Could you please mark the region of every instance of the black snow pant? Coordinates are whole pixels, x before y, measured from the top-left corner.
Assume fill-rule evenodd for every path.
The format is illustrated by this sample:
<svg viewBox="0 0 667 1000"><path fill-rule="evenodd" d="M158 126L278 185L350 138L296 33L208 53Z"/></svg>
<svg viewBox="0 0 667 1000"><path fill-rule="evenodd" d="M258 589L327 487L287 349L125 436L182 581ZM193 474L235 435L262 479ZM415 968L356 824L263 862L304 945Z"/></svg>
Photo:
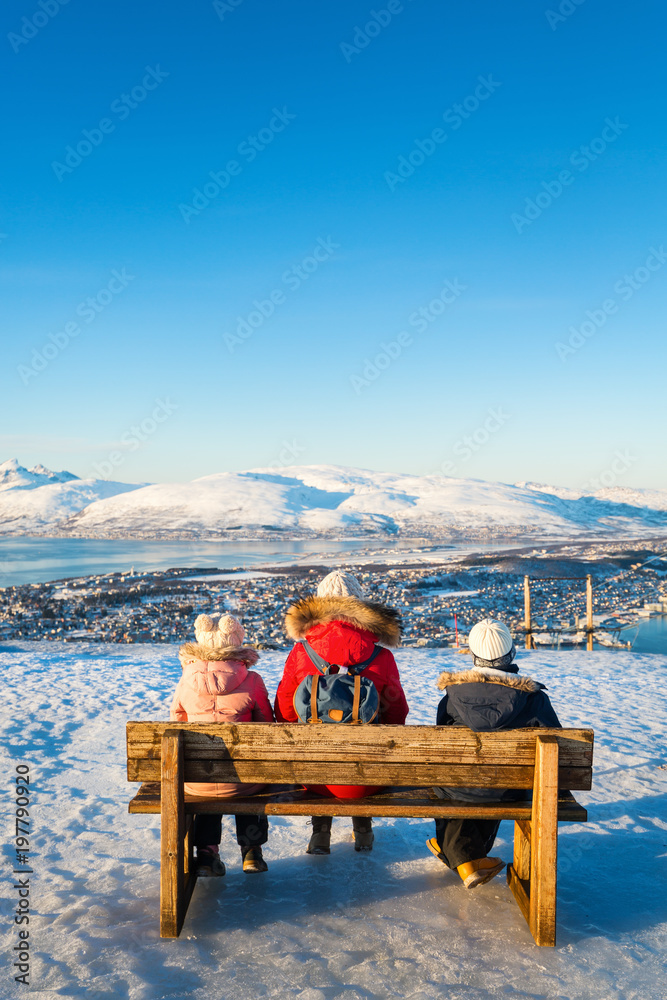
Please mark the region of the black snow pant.
<svg viewBox="0 0 667 1000"><path fill-rule="evenodd" d="M464 863L486 857L492 849L501 821L482 820L446 819L435 819L436 838L448 865L452 870Z"/></svg>
<svg viewBox="0 0 667 1000"><path fill-rule="evenodd" d="M241 848L261 846L268 842L268 819L266 815L245 815L239 814L235 816L237 842ZM220 843L222 830L222 814L203 813L195 815L194 824L194 845L198 848Z"/></svg>

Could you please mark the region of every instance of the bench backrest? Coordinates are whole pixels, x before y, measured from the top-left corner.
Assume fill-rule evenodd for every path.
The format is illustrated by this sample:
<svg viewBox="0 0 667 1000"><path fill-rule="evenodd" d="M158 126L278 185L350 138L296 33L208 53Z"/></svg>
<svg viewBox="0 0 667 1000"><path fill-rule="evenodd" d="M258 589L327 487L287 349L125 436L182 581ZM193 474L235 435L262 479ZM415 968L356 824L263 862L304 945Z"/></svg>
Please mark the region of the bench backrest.
<svg viewBox="0 0 667 1000"><path fill-rule="evenodd" d="M559 745L559 788L570 790L590 789L592 777L593 731L589 729L520 729L478 734L462 727L366 725L362 726L310 725L266 723L221 724L136 721L127 723L128 781L160 781L162 736L183 731L184 762L184 781L197 781L414 786L446 785L454 787L529 788L533 786L537 736L553 736Z"/></svg>

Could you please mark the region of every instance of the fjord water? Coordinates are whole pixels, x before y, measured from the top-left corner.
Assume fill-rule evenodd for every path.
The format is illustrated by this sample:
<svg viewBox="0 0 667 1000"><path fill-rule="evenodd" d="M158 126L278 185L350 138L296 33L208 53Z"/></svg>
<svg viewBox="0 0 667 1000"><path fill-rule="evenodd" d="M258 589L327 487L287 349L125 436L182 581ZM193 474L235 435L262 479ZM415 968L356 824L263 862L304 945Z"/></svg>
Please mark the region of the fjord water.
<svg viewBox="0 0 667 1000"><path fill-rule="evenodd" d="M297 561L317 552L318 543L303 541L269 541L247 540L215 542L115 539L14 537L0 540L0 587L115 572L158 570L181 567L215 567L222 568ZM325 554L371 547L388 547L392 544L384 539L375 546L367 539L324 542L320 550Z"/></svg>
<svg viewBox="0 0 667 1000"><path fill-rule="evenodd" d="M632 645L632 651L638 653L667 653L667 615L659 615L639 623L637 636Z"/></svg>
<svg viewBox="0 0 667 1000"><path fill-rule="evenodd" d="M424 539L412 538L400 539L388 537L297 540L236 540L212 541L58 538L22 536L0 539L0 587L44 582L66 578L128 571L133 567L137 572L182 567L215 567L223 569L241 566L255 566L320 560L324 563L342 553L360 554L367 551L375 561L383 550L390 559L402 550L415 553L415 561L436 558L435 550L442 555L448 551L471 552L513 547L517 544L434 544Z"/></svg>

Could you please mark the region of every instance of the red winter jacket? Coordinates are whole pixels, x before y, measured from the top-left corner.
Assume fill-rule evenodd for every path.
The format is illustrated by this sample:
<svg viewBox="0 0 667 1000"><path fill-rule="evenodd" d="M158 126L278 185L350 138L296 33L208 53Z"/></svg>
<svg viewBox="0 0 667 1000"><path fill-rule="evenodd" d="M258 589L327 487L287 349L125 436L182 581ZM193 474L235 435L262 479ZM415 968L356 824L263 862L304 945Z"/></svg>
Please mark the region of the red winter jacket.
<svg viewBox="0 0 667 1000"><path fill-rule="evenodd" d="M401 627L395 610L353 597L313 597L304 599L290 608L286 616L285 627L288 636L298 642L288 656L275 701L276 720L280 722L297 722L298 718L293 705L293 698L297 687L306 676L318 672L298 640L305 638L317 653L330 663L345 667L362 662L372 654L376 642L393 646L399 644ZM360 675L372 680L378 691L380 703L379 722L386 724L403 724L409 711L394 658L389 649L384 649Z"/></svg>
<svg viewBox="0 0 667 1000"><path fill-rule="evenodd" d="M288 656L275 701L275 715L278 722L297 722L298 717L293 704L294 692L307 675L319 672L297 640L305 638L317 653L330 663L344 667L360 663L370 657L377 641L385 645L399 645L401 628L397 612L393 609L353 597L313 597L300 601L287 612L284 629L297 643ZM384 648L360 676L370 678L378 690L380 705L379 722L387 724L404 724L409 710L393 654ZM313 785L310 790L340 798L359 798L376 793L381 788L374 786Z"/></svg>

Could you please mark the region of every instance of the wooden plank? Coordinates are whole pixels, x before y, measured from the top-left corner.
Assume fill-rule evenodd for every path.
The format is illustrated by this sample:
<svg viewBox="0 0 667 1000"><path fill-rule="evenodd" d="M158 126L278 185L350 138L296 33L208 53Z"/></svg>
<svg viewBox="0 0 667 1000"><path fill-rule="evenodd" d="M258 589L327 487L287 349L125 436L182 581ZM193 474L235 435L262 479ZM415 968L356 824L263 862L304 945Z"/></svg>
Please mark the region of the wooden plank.
<svg viewBox="0 0 667 1000"><path fill-rule="evenodd" d="M139 788L136 794L130 801L128 807L128 813L151 813L160 812L161 805L160 790L160 784L153 782L144 782Z"/></svg>
<svg viewBox="0 0 667 1000"><path fill-rule="evenodd" d="M194 855L194 815L185 813L183 863L184 877L182 911L182 915L180 923L182 928L196 883L197 879L195 874Z"/></svg>
<svg viewBox="0 0 667 1000"><path fill-rule="evenodd" d="M507 870L507 882L512 892L527 923L530 927L530 910L529 887L527 882L519 878L513 865L508 865Z"/></svg>
<svg viewBox="0 0 667 1000"><path fill-rule="evenodd" d="M160 879L160 937L179 937L184 915L184 892L185 888L184 865L184 847L185 825L183 782L183 735L177 732L172 735L166 733L162 739L161 806L161 856Z"/></svg>
<svg viewBox="0 0 667 1000"><path fill-rule="evenodd" d="M530 819L525 820L515 820L514 837L514 844L513 867L519 879L524 880L529 879L530 873L530 849L531 838Z"/></svg>
<svg viewBox="0 0 667 1000"><path fill-rule="evenodd" d="M358 762L516 765L534 765L536 735L554 735L559 744L561 766L590 767L592 762L593 731L584 729L541 729L507 730L490 733L474 733L465 727L405 726L312 726L258 723L246 724L130 722L127 726L128 759L159 758L162 734L167 729L176 727L185 733L186 759L288 761L304 753L310 760L335 762L341 759L341 745Z"/></svg>
<svg viewBox="0 0 667 1000"><path fill-rule="evenodd" d="M241 782L271 784L293 784L416 785L431 786L503 788L529 789L533 786L534 766L515 766L436 764L410 764L360 763L348 760L339 760L335 762L313 762L305 759L289 761L225 761L197 760L185 762L185 780L189 782ZM592 772L590 768L562 767L559 772L559 787L564 789L585 790L591 788ZM160 759L128 760L128 781L157 781L160 774Z"/></svg>
<svg viewBox="0 0 667 1000"><path fill-rule="evenodd" d="M194 873L194 814L185 812L185 819L184 856L184 873L187 881L187 876Z"/></svg>
<svg viewBox="0 0 667 1000"><path fill-rule="evenodd" d="M227 815L264 813L268 815L370 815L378 817L406 816L428 818L472 818L529 820L532 813L531 802L470 803L439 798L425 789L402 788L391 792L362 799L348 800L330 799L311 794L265 793L256 796L233 799L219 799L185 800L186 818L197 812L217 813ZM160 785L155 783L145 783L129 804L129 813L155 814L160 812ZM586 812L569 793L563 793L563 798L559 800L559 822L581 821L586 819Z"/></svg>
<svg viewBox="0 0 667 1000"><path fill-rule="evenodd" d="M531 825L530 918L530 928L537 945L554 947L556 942L557 827L558 773L558 743L551 737L538 737L536 751L535 782L533 794L533 817Z"/></svg>
<svg viewBox="0 0 667 1000"><path fill-rule="evenodd" d="M587 809L576 800L569 790L563 790L559 788L558 797L558 813L559 821L582 822L584 823L588 821L588 814Z"/></svg>

